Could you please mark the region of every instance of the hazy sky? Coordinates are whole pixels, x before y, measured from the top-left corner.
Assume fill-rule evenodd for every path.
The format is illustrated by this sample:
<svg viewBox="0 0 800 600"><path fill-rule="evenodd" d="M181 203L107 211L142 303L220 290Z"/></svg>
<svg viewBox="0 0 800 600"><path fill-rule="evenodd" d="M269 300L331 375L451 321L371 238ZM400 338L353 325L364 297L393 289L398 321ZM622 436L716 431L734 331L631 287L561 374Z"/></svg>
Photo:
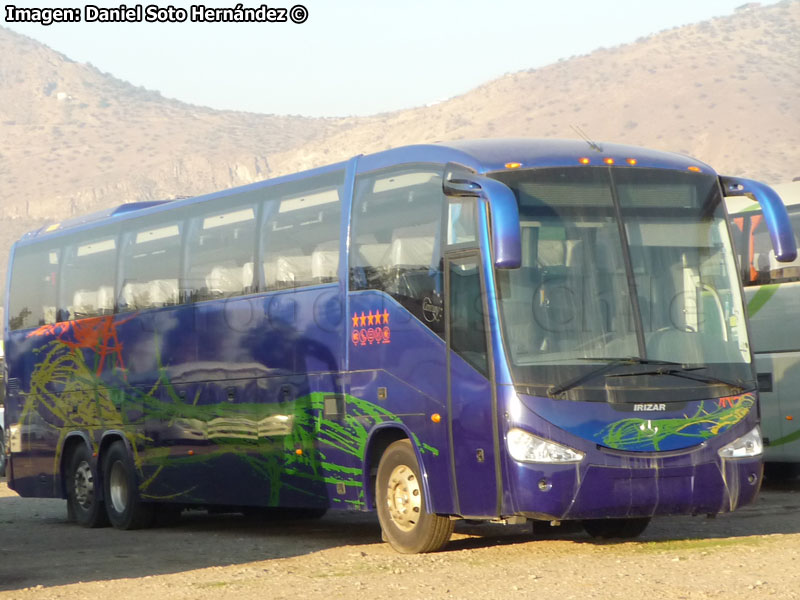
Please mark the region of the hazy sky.
<svg viewBox="0 0 800 600"><path fill-rule="evenodd" d="M271 7L289 8L300 1L309 10L306 23L137 23L70 23L49 25L6 23L4 12L0 24L36 39L75 60L90 63L114 76L184 101L220 109L316 116L364 115L433 103L460 94L505 73L544 66L560 59L626 43L666 29L732 13L747 0L571 0L545 1L409 0L398 2L358 0L277 0ZM62 6L83 9L87 4L119 8L120 2L33 2L22 0L3 3L24 7ZM188 7L193 3L164 0L148 3L161 7ZM206 1L204 6L235 7L237 2ZM245 7L260 7L261 0L242 0Z"/></svg>

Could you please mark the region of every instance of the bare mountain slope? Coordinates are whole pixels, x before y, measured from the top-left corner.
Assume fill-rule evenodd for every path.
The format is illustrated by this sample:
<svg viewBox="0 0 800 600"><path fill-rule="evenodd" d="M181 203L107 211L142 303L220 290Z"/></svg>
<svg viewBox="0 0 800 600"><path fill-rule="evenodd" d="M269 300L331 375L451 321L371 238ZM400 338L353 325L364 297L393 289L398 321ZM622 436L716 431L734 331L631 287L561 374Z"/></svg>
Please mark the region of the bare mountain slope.
<svg viewBox="0 0 800 600"><path fill-rule="evenodd" d="M479 137L576 137L571 125L583 128L593 139L636 144L690 154L732 174L747 175L778 183L800 175L800 19L800 1L738 11L733 15L667 31L616 48L600 50L535 70L510 74L443 103L369 119L364 124L275 156L270 163L277 172L286 172L350 156L409 143Z"/></svg>
<svg viewBox="0 0 800 600"><path fill-rule="evenodd" d="M0 213L6 218L60 218L130 201L196 194L263 179L270 175L269 154L313 139L335 127L336 120L273 116L212 110L162 98L158 93L139 88L102 73L90 65L75 62L37 42L0 27L0 188Z"/></svg>

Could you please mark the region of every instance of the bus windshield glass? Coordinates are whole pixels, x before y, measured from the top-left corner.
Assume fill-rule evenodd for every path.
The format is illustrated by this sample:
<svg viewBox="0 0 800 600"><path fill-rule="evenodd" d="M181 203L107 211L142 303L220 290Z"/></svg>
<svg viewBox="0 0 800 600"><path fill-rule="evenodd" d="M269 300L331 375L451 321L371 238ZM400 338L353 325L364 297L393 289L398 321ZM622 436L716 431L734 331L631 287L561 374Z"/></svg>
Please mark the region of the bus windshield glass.
<svg viewBox="0 0 800 600"><path fill-rule="evenodd" d="M601 377L581 379L606 362L618 361L625 372L614 378L614 387L651 387L682 388L674 400L713 396L707 386L752 380L749 348L737 272L718 184L713 176L659 169L572 167L511 171L493 175L513 189L519 204L523 258L521 268L497 271L505 343L516 384L547 389L562 386L565 381L581 381L582 400L605 400L612 370L604 369ZM670 363L670 371L655 372L652 364ZM701 376L679 377L675 367Z"/></svg>

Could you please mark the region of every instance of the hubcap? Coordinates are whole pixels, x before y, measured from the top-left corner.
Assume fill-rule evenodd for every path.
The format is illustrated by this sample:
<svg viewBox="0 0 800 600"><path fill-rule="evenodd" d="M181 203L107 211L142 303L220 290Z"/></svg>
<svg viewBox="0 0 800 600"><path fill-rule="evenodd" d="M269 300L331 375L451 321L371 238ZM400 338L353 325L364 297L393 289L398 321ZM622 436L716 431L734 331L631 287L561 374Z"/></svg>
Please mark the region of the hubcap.
<svg viewBox="0 0 800 600"><path fill-rule="evenodd" d="M387 502L390 515L396 526L404 531L410 531L415 528L420 518L422 502L421 490L416 475L407 465L399 465L393 469L388 481Z"/></svg>
<svg viewBox="0 0 800 600"><path fill-rule="evenodd" d="M82 508L87 509L91 506L94 501L94 483L92 470L90 465L86 461L82 461L75 470L74 479L74 485L75 499Z"/></svg>
<svg viewBox="0 0 800 600"><path fill-rule="evenodd" d="M121 513L125 511L127 505L128 493L128 484L124 466L118 461L113 464L111 469L109 481L109 493L111 502L113 507L117 513Z"/></svg>

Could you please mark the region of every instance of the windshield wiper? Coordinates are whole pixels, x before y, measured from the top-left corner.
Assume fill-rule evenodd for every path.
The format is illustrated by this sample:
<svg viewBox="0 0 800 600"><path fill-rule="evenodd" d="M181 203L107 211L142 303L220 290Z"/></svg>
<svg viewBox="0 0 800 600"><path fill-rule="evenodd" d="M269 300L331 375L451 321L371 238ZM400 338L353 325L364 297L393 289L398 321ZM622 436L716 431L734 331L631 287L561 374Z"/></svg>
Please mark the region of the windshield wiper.
<svg viewBox="0 0 800 600"><path fill-rule="evenodd" d="M705 366L690 366L675 362L632 357L610 358L582 358L578 360L608 360L609 362L595 369L560 384L549 387L547 393L549 397L555 398L567 391L597 377L624 365L659 365L664 367L651 371L633 372L613 375L662 374L671 374L680 373L684 375L689 375L685 372L706 368ZM703 378L698 381L708 381ZM742 389L741 386L733 385Z"/></svg>
<svg viewBox="0 0 800 600"><path fill-rule="evenodd" d="M634 371L626 373L616 373L612 374L619 377L641 375L669 375L673 376L705 383L713 383L722 384L741 392L746 389L743 381L739 380L733 381L715 376L704 375L688 372L708 368L705 366L686 368L667 367L646 371Z"/></svg>

